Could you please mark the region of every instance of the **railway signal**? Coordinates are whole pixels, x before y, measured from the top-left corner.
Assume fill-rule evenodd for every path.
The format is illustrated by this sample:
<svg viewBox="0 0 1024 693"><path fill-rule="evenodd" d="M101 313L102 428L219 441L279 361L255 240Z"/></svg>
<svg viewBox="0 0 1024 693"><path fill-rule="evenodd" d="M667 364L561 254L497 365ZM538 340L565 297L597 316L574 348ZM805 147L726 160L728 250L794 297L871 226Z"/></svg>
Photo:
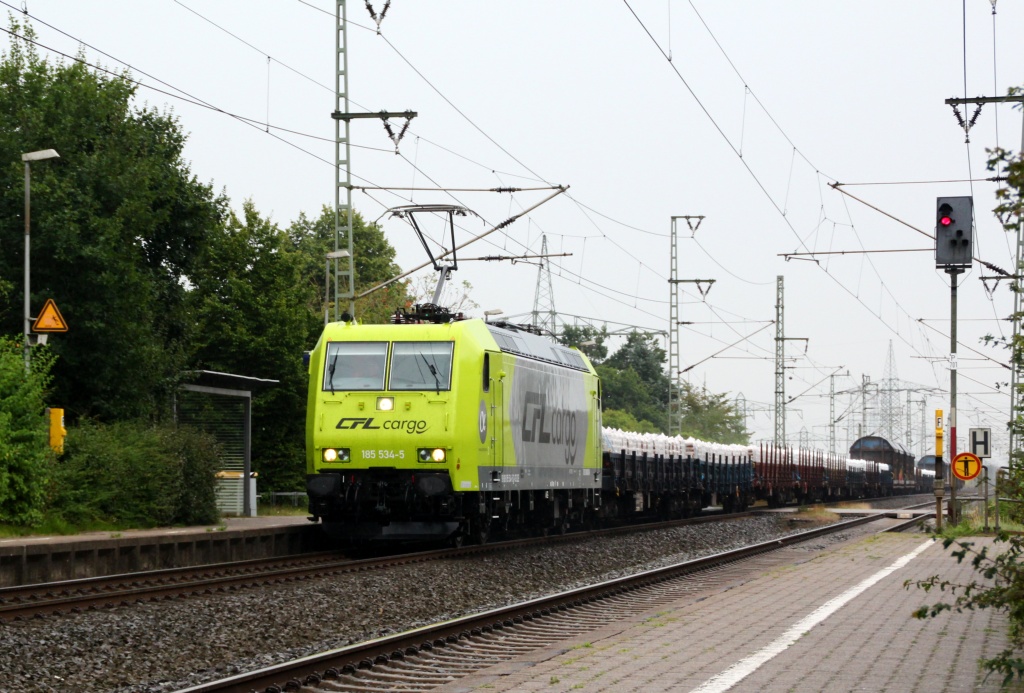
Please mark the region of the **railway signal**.
<svg viewBox="0 0 1024 693"><path fill-rule="evenodd" d="M937 267L970 267L973 257L973 198L969 196L937 197L936 210L935 259Z"/></svg>
<svg viewBox="0 0 1024 693"><path fill-rule="evenodd" d="M957 275L969 269L973 261L973 198L969 196L938 197L936 202L935 263L937 268L943 268L950 277L951 298L950 361L950 455L956 456L957 398L957 375L956 364L957 342ZM951 485L950 519L952 524L956 524L956 484Z"/></svg>

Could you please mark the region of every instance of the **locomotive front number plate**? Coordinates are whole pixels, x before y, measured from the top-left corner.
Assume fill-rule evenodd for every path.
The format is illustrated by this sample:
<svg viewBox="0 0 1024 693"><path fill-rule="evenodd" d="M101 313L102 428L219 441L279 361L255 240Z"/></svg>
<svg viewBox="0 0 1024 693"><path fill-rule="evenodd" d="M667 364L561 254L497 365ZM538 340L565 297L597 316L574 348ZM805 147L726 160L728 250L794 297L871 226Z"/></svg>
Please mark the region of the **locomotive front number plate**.
<svg viewBox="0 0 1024 693"><path fill-rule="evenodd" d="M405 450L374 449L362 450L362 459L405 459Z"/></svg>

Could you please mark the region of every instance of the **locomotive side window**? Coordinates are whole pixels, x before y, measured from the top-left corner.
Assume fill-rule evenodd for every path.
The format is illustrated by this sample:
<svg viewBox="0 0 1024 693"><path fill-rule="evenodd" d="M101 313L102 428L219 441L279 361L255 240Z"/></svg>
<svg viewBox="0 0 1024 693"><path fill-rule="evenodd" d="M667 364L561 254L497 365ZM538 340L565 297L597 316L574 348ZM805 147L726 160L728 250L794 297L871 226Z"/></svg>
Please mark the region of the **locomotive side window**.
<svg viewBox="0 0 1024 693"><path fill-rule="evenodd" d="M389 386L390 390L433 390L437 392L450 390L453 342L394 342L392 350L392 359Z"/></svg>
<svg viewBox="0 0 1024 693"><path fill-rule="evenodd" d="M482 380L483 390L485 392L489 392L490 377L489 373L490 359L490 354L486 353L484 355Z"/></svg>
<svg viewBox="0 0 1024 693"><path fill-rule="evenodd" d="M366 390L383 390L387 356L387 342L330 342L327 347L323 390L327 391Z"/></svg>

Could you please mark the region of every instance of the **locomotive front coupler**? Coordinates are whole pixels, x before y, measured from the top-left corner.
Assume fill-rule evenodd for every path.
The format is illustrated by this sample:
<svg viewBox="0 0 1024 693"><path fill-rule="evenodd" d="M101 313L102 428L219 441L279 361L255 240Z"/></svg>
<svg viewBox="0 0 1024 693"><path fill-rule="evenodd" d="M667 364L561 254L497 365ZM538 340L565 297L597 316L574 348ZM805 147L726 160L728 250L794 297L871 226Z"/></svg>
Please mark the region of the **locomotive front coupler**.
<svg viewBox="0 0 1024 693"><path fill-rule="evenodd" d="M388 483L385 481L379 481L377 484L377 499L378 501L374 509L375 513L381 514L385 519L389 516L391 511L387 505L387 501L386 496Z"/></svg>

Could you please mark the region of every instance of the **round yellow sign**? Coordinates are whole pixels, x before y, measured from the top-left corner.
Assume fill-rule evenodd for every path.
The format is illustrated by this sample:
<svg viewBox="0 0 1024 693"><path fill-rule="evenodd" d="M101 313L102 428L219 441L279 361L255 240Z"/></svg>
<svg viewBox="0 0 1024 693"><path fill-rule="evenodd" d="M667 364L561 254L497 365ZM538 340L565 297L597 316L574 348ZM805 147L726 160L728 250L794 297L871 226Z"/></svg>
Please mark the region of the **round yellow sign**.
<svg viewBox="0 0 1024 693"><path fill-rule="evenodd" d="M953 474L959 479L964 481L968 481L977 477L980 473L982 465L979 457L972 453L968 452L962 452L955 456L951 465Z"/></svg>

